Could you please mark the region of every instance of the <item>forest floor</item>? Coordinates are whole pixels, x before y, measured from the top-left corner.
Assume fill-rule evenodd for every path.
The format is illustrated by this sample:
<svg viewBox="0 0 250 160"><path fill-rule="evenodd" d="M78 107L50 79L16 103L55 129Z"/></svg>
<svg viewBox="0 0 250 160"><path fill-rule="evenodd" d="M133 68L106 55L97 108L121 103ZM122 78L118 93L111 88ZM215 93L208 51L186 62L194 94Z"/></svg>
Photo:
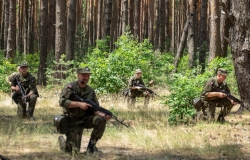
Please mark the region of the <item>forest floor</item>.
<svg viewBox="0 0 250 160"><path fill-rule="evenodd" d="M250 159L250 115L248 111L241 114L231 114L226 117L227 122L223 124L211 122L200 122L190 125L170 126L167 121L168 108L162 104L162 99L156 98L150 102L149 108L145 109L142 105L144 100L139 99L135 108L127 108L126 103L121 97L105 96L99 98L101 105L107 108L117 107L122 112L114 112L119 114L118 118L124 118L126 122L131 123L129 128L119 125L113 120L107 123L106 130L102 139L98 142L97 146L102 152L102 154L96 155L89 155L85 153L91 130L85 130L82 139L81 154L73 156L60 151L58 144L57 139L60 134L56 133L55 129L52 122L53 116L61 112L58 102L59 91L40 89L40 96L38 100L35 112L36 121L32 122L28 120L19 120L16 116L16 106L11 102L10 95L5 93L0 93L0 155L4 156L12 160L68 160L72 159L121 160L173 160L214 159ZM155 89L158 94L163 95L169 94L167 89ZM236 106L233 111L237 110L239 106Z"/></svg>

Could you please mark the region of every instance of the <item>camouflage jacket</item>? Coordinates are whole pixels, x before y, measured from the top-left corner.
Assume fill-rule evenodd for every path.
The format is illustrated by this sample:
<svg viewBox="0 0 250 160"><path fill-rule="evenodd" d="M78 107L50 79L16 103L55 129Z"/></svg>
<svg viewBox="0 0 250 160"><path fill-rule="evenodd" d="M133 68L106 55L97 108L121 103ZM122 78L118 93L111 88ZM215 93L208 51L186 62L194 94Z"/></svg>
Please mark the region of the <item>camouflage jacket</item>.
<svg viewBox="0 0 250 160"><path fill-rule="evenodd" d="M224 90L228 92L229 94L230 92L230 90L226 82L224 80L222 83L218 83L217 80L217 78L215 77L211 78L206 82L206 83L202 91L201 98L201 99L206 100L215 100L219 98L220 97L210 97L208 98L207 96L208 92L212 92L216 90L217 89Z"/></svg>
<svg viewBox="0 0 250 160"><path fill-rule="evenodd" d="M72 91L68 87L68 85L70 85L75 93L79 96L84 99L87 99L92 101L99 105L99 103L96 96L95 91L89 86L88 85L83 88L80 88L79 84L78 86L78 81L74 81L76 82L71 82L66 85L62 90L60 95L59 104L60 106L64 108L64 112L74 117L83 117L87 114L90 115L97 111L94 108L90 107L86 110L83 110L79 108L66 108L70 105L71 101L75 101L71 95Z"/></svg>
<svg viewBox="0 0 250 160"><path fill-rule="evenodd" d="M137 84L141 84L141 85L145 86L143 81L141 77L137 79L135 76L132 76L129 81L128 87L133 87L137 85Z"/></svg>
<svg viewBox="0 0 250 160"><path fill-rule="evenodd" d="M13 77L11 82L11 86L16 86L18 85L17 80L18 79L23 87L25 91L26 95L27 94L32 91L32 92L38 96L39 96L36 85L36 79L32 74L28 73L26 74L28 75L24 76L23 75L19 73L14 77Z"/></svg>

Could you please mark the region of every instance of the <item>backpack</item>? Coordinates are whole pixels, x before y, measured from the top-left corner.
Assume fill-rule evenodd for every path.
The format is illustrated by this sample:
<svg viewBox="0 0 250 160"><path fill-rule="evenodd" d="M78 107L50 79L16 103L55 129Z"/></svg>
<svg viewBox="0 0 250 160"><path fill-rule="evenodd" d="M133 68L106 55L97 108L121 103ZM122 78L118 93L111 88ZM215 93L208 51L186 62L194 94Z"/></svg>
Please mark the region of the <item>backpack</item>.
<svg viewBox="0 0 250 160"><path fill-rule="evenodd" d="M54 124L54 125L56 128L58 133L62 134L66 134L68 132L69 128L69 122L70 118L68 116L63 114L58 114L60 115L56 115L53 120Z"/></svg>
<svg viewBox="0 0 250 160"><path fill-rule="evenodd" d="M194 98L193 101L193 105L196 110L196 111L200 111L202 109L203 105L202 101L201 100L199 96L198 98Z"/></svg>

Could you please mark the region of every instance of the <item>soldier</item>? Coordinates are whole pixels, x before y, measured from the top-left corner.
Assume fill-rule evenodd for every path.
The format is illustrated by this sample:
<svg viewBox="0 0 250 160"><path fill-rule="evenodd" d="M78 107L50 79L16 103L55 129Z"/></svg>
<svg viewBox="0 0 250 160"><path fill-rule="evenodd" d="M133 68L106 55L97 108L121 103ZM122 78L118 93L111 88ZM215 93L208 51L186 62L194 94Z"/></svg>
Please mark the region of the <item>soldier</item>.
<svg viewBox="0 0 250 160"><path fill-rule="evenodd" d="M94 102L99 105L95 92L88 84L89 79L91 73L89 67L82 68L78 68L77 71L78 80L70 83L65 86L62 90L59 101L60 106L63 107L64 111L69 117L69 124L68 133L66 133L66 142L63 136L59 136L58 138L60 149L64 151L72 154L76 154L80 152L82 135L84 128L93 128L93 129L87 148L87 153L100 153L96 146L97 141L101 138L105 130L106 122L112 117L107 116L103 113L92 108L90 104L73 100L70 96L72 92L72 90L83 99L88 99Z"/></svg>
<svg viewBox="0 0 250 160"><path fill-rule="evenodd" d="M14 101L17 102L18 109L17 114L20 118L29 118L30 120L34 120L34 119L33 115L38 95L38 92L36 86L36 80L34 76L28 72L28 65L25 61L18 66L20 67L19 72L12 80L11 83L11 90L17 95L14 97ZM20 87L22 87L24 91L25 96L22 96L21 89L18 85L18 81L20 83ZM26 103L25 101L26 99ZM27 107L28 105L28 109Z"/></svg>
<svg viewBox="0 0 250 160"><path fill-rule="evenodd" d="M215 113L216 107L221 107L221 110L219 115L217 121L223 122L225 121L224 117L228 114L229 114L232 108L236 103L232 100L226 97L227 95L224 93L217 91L220 90L224 90L229 93L230 93L230 90L225 80L227 75L227 71L226 70L222 68L218 68L216 74L217 72L217 76L209 79L206 83L201 95L201 101L202 101L205 108L208 109L212 119L216 118L215 117ZM205 110L203 114L207 114Z"/></svg>
<svg viewBox="0 0 250 160"><path fill-rule="evenodd" d="M144 106L148 106L150 96L151 96L149 92L144 90L143 87L138 86L141 85L145 87L144 83L141 77L142 75L142 70L140 69L136 69L135 71L135 75L130 78L129 81L129 82L128 86L130 90L128 100L128 106L135 106L136 98L136 97L140 97L144 96L145 97L144 102Z"/></svg>

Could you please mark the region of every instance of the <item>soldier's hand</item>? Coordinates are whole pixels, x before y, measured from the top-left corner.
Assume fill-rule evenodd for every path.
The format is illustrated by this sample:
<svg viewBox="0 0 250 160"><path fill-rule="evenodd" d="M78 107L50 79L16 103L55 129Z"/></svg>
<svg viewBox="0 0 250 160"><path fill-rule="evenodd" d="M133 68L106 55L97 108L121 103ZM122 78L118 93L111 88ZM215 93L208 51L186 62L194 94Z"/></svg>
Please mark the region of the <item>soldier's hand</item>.
<svg viewBox="0 0 250 160"><path fill-rule="evenodd" d="M223 98L227 96L225 93L223 93L219 92L218 96L221 98Z"/></svg>
<svg viewBox="0 0 250 160"><path fill-rule="evenodd" d="M20 92L20 88L17 86L16 85L15 90L16 92Z"/></svg>
<svg viewBox="0 0 250 160"><path fill-rule="evenodd" d="M105 117L106 121L107 120L111 119L111 116L107 115Z"/></svg>
<svg viewBox="0 0 250 160"><path fill-rule="evenodd" d="M80 108L83 110L87 110L89 106L90 107L93 107L89 104L84 102L81 102L80 105L79 109Z"/></svg>

